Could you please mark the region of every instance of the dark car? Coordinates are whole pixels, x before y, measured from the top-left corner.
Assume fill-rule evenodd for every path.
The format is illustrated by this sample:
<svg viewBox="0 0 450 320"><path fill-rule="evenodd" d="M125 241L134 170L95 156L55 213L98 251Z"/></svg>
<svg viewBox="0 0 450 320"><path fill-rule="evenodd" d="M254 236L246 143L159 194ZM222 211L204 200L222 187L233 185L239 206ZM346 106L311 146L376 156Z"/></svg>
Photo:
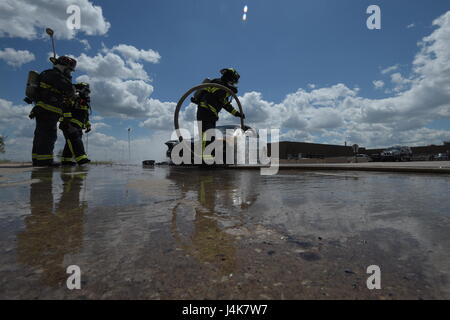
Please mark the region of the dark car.
<svg viewBox="0 0 450 320"><path fill-rule="evenodd" d="M432 156L431 159L431 160L436 161L445 161L449 160L449 155L446 153L439 153L437 154Z"/></svg>
<svg viewBox="0 0 450 320"><path fill-rule="evenodd" d="M382 158L381 153L373 153L375 154L371 154L369 155L371 159L371 161L376 162L381 162L382 160Z"/></svg>
<svg viewBox="0 0 450 320"><path fill-rule="evenodd" d="M404 146L394 146L383 151L381 154L382 161L411 161L412 157L412 152L410 147Z"/></svg>

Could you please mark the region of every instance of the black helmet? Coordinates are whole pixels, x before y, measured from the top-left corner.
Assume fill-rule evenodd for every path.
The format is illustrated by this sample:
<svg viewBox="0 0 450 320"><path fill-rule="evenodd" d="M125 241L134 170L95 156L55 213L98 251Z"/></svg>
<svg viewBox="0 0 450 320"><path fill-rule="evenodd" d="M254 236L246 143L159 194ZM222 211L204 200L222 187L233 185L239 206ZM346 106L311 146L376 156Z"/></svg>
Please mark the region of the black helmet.
<svg viewBox="0 0 450 320"><path fill-rule="evenodd" d="M79 82L81 83L77 83L74 85L77 91L78 92L79 92L81 96L88 97L90 93L90 88L89 84L84 82Z"/></svg>
<svg viewBox="0 0 450 320"><path fill-rule="evenodd" d="M226 81L225 82L234 84L238 82L240 77L239 73L234 69L232 68L223 68L225 69L221 69L220 72L222 75L222 80Z"/></svg>
<svg viewBox="0 0 450 320"><path fill-rule="evenodd" d="M57 65L67 66L71 71L74 71L77 64L77 61L74 59L67 56L61 56L54 60L54 64Z"/></svg>
<svg viewBox="0 0 450 320"><path fill-rule="evenodd" d="M82 82L80 82L75 84L75 88L79 90L89 90L90 92L90 87L88 83Z"/></svg>

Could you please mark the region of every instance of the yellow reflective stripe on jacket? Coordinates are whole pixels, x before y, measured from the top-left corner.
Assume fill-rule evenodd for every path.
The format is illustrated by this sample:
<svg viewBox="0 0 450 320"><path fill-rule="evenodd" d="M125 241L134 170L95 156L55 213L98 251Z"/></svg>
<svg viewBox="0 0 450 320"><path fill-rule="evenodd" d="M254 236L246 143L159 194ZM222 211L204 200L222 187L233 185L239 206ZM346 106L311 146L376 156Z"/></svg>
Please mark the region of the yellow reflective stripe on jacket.
<svg viewBox="0 0 450 320"><path fill-rule="evenodd" d="M219 90L220 90L220 88L212 87L208 87L203 90L205 90L210 93L214 93Z"/></svg>
<svg viewBox="0 0 450 320"><path fill-rule="evenodd" d="M61 161L72 161L72 157L68 158L70 157L61 157Z"/></svg>
<svg viewBox="0 0 450 320"><path fill-rule="evenodd" d="M201 102L200 105L200 107L206 108L213 112L216 116L218 115L217 110L212 106L208 104L206 104L203 102Z"/></svg>
<svg viewBox="0 0 450 320"><path fill-rule="evenodd" d="M80 106L76 109L86 110L85 111L89 110L89 107L87 106Z"/></svg>
<svg viewBox="0 0 450 320"><path fill-rule="evenodd" d="M71 118L72 117L72 113L68 112L69 113L63 113L63 117L70 117Z"/></svg>
<svg viewBox="0 0 450 320"><path fill-rule="evenodd" d="M71 122L77 125L81 128L85 127L84 126L82 122L74 118L70 119L70 121Z"/></svg>
<svg viewBox="0 0 450 320"><path fill-rule="evenodd" d="M43 103L45 102L39 101L36 104L36 106L38 106L49 111L54 112L58 114L62 114L62 109L58 107L53 106Z"/></svg>
<svg viewBox="0 0 450 320"><path fill-rule="evenodd" d="M235 110L234 108L231 113L233 115L235 115L237 112L236 108Z"/></svg>
<svg viewBox="0 0 450 320"><path fill-rule="evenodd" d="M40 82L40 87L46 89L47 89L54 92L61 94L61 92L57 89L50 85L44 82Z"/></svg>

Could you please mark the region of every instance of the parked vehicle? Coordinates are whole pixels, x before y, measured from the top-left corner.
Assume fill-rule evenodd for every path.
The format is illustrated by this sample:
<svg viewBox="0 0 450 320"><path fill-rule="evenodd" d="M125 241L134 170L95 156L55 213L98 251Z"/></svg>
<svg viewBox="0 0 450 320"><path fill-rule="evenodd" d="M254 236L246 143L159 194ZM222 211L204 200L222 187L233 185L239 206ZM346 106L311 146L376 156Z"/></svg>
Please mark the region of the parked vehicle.
<svg viewBox="0 0 450 320"><path fill-rule="evenodd" d="M370 154L371 161L376 162L381 162L382 160L382 158L381 153L373 153L375 154Z"/></svg>
<svg viewBox="0 0 450 320"><path fill-rule="evenodd" d="M412 152L410 147L404 146L395 146L385 150L381 153L381 157L382 161L411 161L412 156Z"/></svg>
<svg viewBox="0 0 450 320"><path fill-rule="evenodd" d="M369 155L363 154L357 154L356 157L356 162L362 163L366 162L370 162L372 161L371 157L367 156ZM355 159L353 159L352 162L355 162Z"/></svg>
<svg viewBox="0 0 450 320"><path fill-rule="evenodd" d="M445 161L449 160L449 155L445 153L439 153L437 154L432 156L431 159L431 160L436 161Z"/></svg>

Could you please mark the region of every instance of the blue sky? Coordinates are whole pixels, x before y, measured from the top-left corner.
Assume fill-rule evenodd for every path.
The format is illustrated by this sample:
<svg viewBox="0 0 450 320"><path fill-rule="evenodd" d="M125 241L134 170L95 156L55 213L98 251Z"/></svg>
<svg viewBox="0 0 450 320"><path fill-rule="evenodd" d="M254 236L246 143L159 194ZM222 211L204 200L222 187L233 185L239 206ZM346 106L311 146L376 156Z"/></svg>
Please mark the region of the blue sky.
<svg viewBox="0 0 450 320"><path fill-rule="evenodd" d="M343 0L264 1L260 0L239 1L199 0L137 1L88 1L93 5L101 7L102 13L99 18L110 23L110 28L89 36L82 30L69 39L57 39L56 46L58 54L70 54L78 58L82 53L93 58L105 47L110 49L120 44L125 44L141 50L155 50L161 57L157 64L139 60L151 80L144 80L154 89L149 98L169 104L177 101L186 90L202 81L206 77L216 77L221 67L234 67L242 74L238 93L242 97L247 93L256 92L261 95L244 98L252 106L249 116L265 103L287 106L286 118L297 112L296 117L303 117L302 113L315 114L314 108L306 112L304 104L293 110L283 100L302 89L308 92L341 84L356 92L348 95L371 100L364 112L386 99L406 93L414 84L413 62L420 49L417 43L437 29L432 22L450 10L450 4L447 0L383 1ZM0 26L2 33L0 49L26 50L34 54L34 60L15 68L0 59L1 86L0 97L18 108L22 103L25 78L29 69L43 70L49 66L47 58L51 42L37 37L29 39L17 32L15 37L7 34L6 23ZM148 137L158 131L142 125L146 117L107 116L107 105L97 108L94 99L93 106L105 125L99 132L120 140L126 138L126 127L132 126L135 139ZM288 134L285 139L335 143L344 135L352 137L352 132L342 125L348 121L344 118L341 126L314 128L306 125ZM450 130L450 119L440 110L439 115L417 125L417 129ZM366 8L373 3L381 7L381 30L368 30L366 26ZM360 142L369 147L406 141L394 141L386 135L386 139L366 137ZM404 87L395 88L391 77L394 72L401 74ZM432 143L431 138L424 137L409 144ZM91 47L88 51L78 40L87 39ZM248 5L247 20L242 22L243 7ZM34 26L38 31L47 21L37 21ZM395 71L383 74L382 70L397 65ZM372 81L383 81L383 87L376 89ZM339 107L333 102L329 107L339 113ZM74 73L75 78L86 73L86 69ZM278 123L284 132L288 132L281 119ZM316 121L310 116L303 119L310 123ZM387 126L391 131L385 133L392 135L397 129ZM13 129L0 128L14 136ZM85 5L87 0L73 1ZM256 122L258 126L274 124ZM439 107L447 111L447 103Z"/></svg>

